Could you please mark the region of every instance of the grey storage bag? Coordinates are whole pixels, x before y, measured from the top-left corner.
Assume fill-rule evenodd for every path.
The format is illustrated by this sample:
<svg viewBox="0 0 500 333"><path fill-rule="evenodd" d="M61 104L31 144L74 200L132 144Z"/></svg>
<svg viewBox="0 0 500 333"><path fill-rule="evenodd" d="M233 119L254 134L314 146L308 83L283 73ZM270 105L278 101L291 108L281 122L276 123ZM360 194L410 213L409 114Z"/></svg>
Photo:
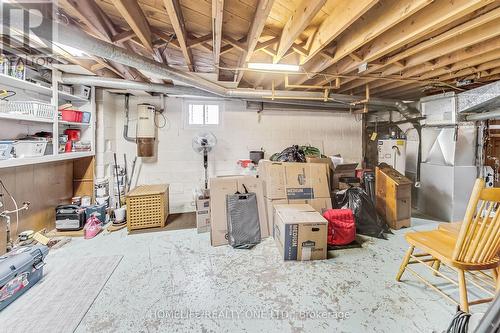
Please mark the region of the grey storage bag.
<svg viewBox="0 0 500 333"><path fill-rule="evenodd" d="M243 194L238 192L232 195L227 195L226 199L227 217L228 242L233 248L244 249L249 249L253 247L261 241L261 236L259 218L256 194L254 193L249 193L244 185L246 193Z"/></svg>

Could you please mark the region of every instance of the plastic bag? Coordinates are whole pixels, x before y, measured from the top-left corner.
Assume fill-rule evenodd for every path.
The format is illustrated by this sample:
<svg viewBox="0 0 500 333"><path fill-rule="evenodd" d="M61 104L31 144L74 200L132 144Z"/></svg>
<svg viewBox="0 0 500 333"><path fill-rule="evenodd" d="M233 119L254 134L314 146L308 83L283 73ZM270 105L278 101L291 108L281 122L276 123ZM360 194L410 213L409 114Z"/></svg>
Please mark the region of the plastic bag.
<svg viewBox="0 0 500 333"><path fill-rule="evenodd" d="M352 210L354 214L356 226L356 232L359 234L383 239L387 239L383 233L392 233L386 224L378 215L375 207L370 198L361 187L353 187L344 191L338 192L335 198L337 208L341 208L345 209L348 208Z"/></svg>
<svg viewBox="0 0 500 333"><path fill-rule="evenodd" d="M306 161L305 155L303 150L297 145L292 146L285 149L280 153L276 153L272 155L270 159L271 161L284 162L301 162L305 163Z"/></svg>
<svg viewBox="0 0 500 333"><path fill-rule="evenodd" d="M100 213L93 213L87 220L85 225L84 228L84 239L90 239L96 236L101 230L101 222L98 218L97 215Z"/></svg>

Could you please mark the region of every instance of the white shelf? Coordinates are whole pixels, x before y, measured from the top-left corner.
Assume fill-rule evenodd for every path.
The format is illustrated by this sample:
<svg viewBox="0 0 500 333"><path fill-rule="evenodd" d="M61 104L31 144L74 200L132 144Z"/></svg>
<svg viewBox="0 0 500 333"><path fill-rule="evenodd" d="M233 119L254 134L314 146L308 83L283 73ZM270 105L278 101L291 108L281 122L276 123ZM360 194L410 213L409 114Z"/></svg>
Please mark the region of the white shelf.
<svg viewBox="0 0 500 333"><path fill-rule="evenodd" d="M82 127L86 127L90 126L90 123L75 122L71 122L59 120L59 122L57 122L61 125L73 126Z"/></svg>
<svg viewBox="0 0 500 333"><path fill-rule="evenodd" d="M2 85L4 85L16 88L35 92L50 96L52 95L52 89L49 87L47 87L37 84L9 76L8 75L0 74L0 81Z"/></svg>
<svg viewBox="0 0 500 333"><path fill-rule="evenodd" d="M39 157L22 158L5 160L0 160L0 169L5 168L27 165L39 164L53 162L75 159L92 156L94 156L94 152L90 151L88 152L79 152L65 153L61 153L57 155L47 155Z"/></svg>
<svg viewBox="0 0 500 333"><path fill-rule="evenodd" d="M32 116L19 114L7 113L0 113L0 119L4 119L22 121L32 122L43 123L52 123L55 122L51 119L37 118Z"/></svg>
<svg viewBox="0 0 500 333"><path fill-rule="evenodd" d="M59 99L60 100L68 100L72 102L81 102L90 103L90 100L85 98L67 93L62 91L58 91Z"/></svg>

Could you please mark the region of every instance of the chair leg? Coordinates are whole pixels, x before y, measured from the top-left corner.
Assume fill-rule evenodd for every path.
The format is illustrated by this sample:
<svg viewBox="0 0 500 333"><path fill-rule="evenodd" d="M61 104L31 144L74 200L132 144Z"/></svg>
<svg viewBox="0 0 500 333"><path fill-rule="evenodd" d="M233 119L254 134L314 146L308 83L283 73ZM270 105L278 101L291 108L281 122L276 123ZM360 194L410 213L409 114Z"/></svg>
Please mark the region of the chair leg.
<svg viewBox="0 0 500 333"><path fill-rule="evenodd" d="M436 259L434 262L432 267L436 270L439 271L441 263L440 261ZM434 277L435 276L437 276L439 275L435 272L433 272Z"/></svg>
<svg viewBox="0 0 500 333"><path fill-rule="evenodd" d="M496 284L496 292L499 292L500 290L500 267L496 267L498 268L492 269L494 280L495 278Z"/></svg>
<svg viewBox="0 0 500 333"><path fill-rule="evenodd" d="M400 266L398 273L396 277L396 281L400 282L401 277L404 272L407 265L414 250L414 246L410 246L406 253L406 254Z"/></svg>
<svg viewBox="0 0 500 333"><path fill-rule="evenodd" d="M463 312L469 312L469 308L466 285L465 274L464 270L459 269L458 272L459 291L460 301L460 307Z"/></svg>

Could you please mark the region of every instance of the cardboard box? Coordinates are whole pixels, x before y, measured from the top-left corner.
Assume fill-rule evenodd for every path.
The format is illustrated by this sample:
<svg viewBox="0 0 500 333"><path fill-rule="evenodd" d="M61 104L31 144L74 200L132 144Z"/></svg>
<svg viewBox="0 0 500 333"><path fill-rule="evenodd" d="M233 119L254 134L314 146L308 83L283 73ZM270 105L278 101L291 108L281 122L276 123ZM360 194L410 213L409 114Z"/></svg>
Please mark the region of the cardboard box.
<svg viewBox="0 0 500 333"><path fill-rule="evenodd" d="M227 237L227 222L226 199L226 195L238 192L245 193L244 184L249 192L256 193L261 233L261 237L265 238L269 236L269 232L267 218L263 187L262 181L256 177L250 176L233 176L229 177L219 177L210 179L210 201L211 245L216 246L228 244Z"/></svg>
<svg viewBox="0 0 500 333"><path fill-rule="evenodd" d="M330 192L333 188L333 176L335 167L331 158L327 157L323 158L317 157L306 157L307 164L308 163L323 163L327 165L327 171L328 183L330 187Z"/></svg>
<svg viewBox="0 0 500 333"><path fill-rule="evenodd" d="M345 163L343 164L339 164L334 168L333 175L333 181L332 183L333 189L339 189L339 178L344 177L355 177L356 175L356 168L358 164L359 163Z"/></svg>
<svg viewBox="0 0 500 333"><path fill-rule="evenodd" d="M197 199L196 202L196 219L197 231L198 233L202 233L209 232L210 230L210 199Z"/></svg>
<svg viewBox="0 0 500 333"><path fill-rule="evenodd" d="M330 197L330 193L328 183L327 170L328 166L323 163L300 163L274 162L267 160L260 160L258 169L259 177L263 180L265 189L265 197L272 199L309 199Z"/></svg>
<svg viewBox="0 0 500 333"><path fill-rule="evenodd" d="M285 205L279 204L274 206L276 214L276 222L274 226L273 235L276 243L284 260L296 260L301 261L327 259L327 235L328 221L324 218L309 205L305 204L299 204Z"/></svg>
<svg viewBox="0 0 500 333"><path fill-rule="evenodd" d="M310 205L313 209L322 215L325 211L332 208L332 202L331 198L300 199L289 200L285 199L270 199L266 198L266 202L267 218L270 231L274 230L275 209L274 208L275 205L292 204L306 204Z"/></svg>

